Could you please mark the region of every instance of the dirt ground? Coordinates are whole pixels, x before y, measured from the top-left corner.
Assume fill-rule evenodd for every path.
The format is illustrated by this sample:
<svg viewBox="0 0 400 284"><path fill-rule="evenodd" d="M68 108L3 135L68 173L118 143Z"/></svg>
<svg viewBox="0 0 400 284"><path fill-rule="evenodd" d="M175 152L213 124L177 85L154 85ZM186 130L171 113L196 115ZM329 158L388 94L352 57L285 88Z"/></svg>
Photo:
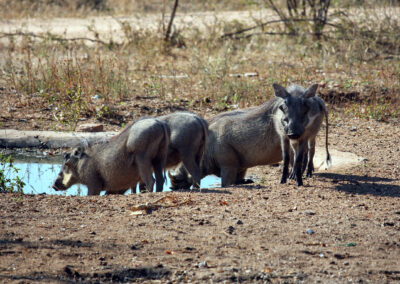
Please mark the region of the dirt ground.
<svg viewBox="0 0 400 284"><path fill-rule="evenodd" d="M342 171L320 173L305 181L302 187L295 186L294 182L284 185L279 185L280 167L260 167L250 171L262 177L263 183L242 187L204 189L200 192L170 192L120 196L82 197L61 196L0 194L0 282L24 283L39 282L80 283L135 282L202 282L345 283L400 283L400 183L399 179L400 131L399 122L386 123L348 118L341 119L339 113L330 123L330 148L352 152L367 159L359 166ZM33 122L44 131L50 124L38 119L30 119L30 124L11 119L3 119L2 128L30 129ZM162 206L148 212L132 211L134 206L157 202ZM322 134L317 144L323 145Z"/></svg>
<svg viewBox="0 0 400 284"><path fill-rule="evenodd" d="M353 153L366 159L361 165L345 169L318 173L313 178L304 180L304 186L298 188L293 181L283 185L279 184L281 172L279 167L258 167L250 171L262 180L250 186L207 189L201 191L152 193L136 195L85 197L45 195L23 195L0 193L0 283L106 283L115 282L166 283L261 282L284 283L400 283L400 121L379 122L354 118L339 111L331 113L329 137L331 149ZM39 96L22 100L5 88L0 86L0 128L11 128L25 130L67 130L68 127L55 121L52 108L44 108ZM163 114L186 109L187 101L173 102L137 97L117 107L113 115L103 121L106 131L119 130L121 123L145 115ZM200 109L200 102L194 102L191 110L208 118L214 111ZM159 206L145 212L132 210L142 204L149 206L157 201ZM317 146L323 146L323 128ZM88 117L79 123L93 122L93 118Z"/></svg>

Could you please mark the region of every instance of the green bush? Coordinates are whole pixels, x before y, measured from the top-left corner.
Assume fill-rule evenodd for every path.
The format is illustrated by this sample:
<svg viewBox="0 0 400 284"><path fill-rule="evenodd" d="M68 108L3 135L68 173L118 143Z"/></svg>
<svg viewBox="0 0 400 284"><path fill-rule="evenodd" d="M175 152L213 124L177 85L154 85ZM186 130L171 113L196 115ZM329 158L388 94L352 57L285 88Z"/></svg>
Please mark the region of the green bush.
<svg viewBox="0 0 400 284"><path fill-rule="evenodd" d="M17 176L13 178L11 178L11 174L14 173L18 173L19 169L14 166L13 163L14 162L11 155L7 156L6 156L2 153L0 153L0 192L12 192L23 193L23 189L25 185L25 183L21 180L19 176Z"/></svg>

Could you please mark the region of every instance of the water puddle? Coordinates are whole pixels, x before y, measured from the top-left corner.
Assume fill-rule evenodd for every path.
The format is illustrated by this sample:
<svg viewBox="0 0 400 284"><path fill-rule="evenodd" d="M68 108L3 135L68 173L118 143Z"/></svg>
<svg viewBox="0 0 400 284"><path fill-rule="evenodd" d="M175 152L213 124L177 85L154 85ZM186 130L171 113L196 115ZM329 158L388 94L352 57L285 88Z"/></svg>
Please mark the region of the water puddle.
<svg viewBox="0 0 400 284"><path fill-rule="evenodd" d="M46 157L41 154L42 156L39 155L33 156L13 155L14 163L14 167L19 169L18 174L10 173L11 179L17 175L25 182L24 193L27 194L46 194L74 196L83 196L87 195L87 187L83 185L74 185L66 191L56 191L51 187L61 168L62 159L61 156L51 157ZM207 176L201 180L201 188L214 188L220 186L220 178L213 176ZM167 175L167 182L164 186L164 191L170 191L170 181ZM125 193L130 195L130 190ZM104 195L104 190L100 195ZM137 187L137 194L139 191Z"/></svg>
<svg viewBox="0 0 400 284"><path fill-rule="evenodd" d="M51 187L61 167L62 159L62 155L55 155L53 156L39 150L35 150L27 152L23 150L21 151L7 152L2 154L8 155L12 154L14 161L14 166L20 170L17 174L9 173L11 179L17 175L25 182L24 193L29 194L42 194L65 195L75 195L82 196L87 195L87 188L83 185L76 185L70 188L66 191L56 191ZM327 171L332 172L353 167L360 164L364 159L351 153L338 151L334 149L330 150L334 164ZM314 162L317 172L326 172L325 160L326 156L325 149L317 147ZM213 176L207 176L201 180L201 188L211 188L220 187L220 178ZM164 191L170 191L170 181L167 175L167 182L164 186ZM249 178L258 179L251 176ZM135 191L139 192L138 187ZM126 194L130 193L129 189ZM101 194L104 195L104 190Z"/></svg>

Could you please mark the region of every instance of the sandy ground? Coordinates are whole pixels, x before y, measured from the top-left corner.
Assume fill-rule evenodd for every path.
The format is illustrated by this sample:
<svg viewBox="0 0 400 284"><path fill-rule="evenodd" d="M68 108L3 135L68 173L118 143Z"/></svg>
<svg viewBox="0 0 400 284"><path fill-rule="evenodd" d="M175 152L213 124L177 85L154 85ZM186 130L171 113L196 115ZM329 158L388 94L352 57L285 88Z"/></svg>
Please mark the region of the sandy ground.
<svg viewBox="0 0 400 284"><path fill-rule="evenodd" d="M297 187L292 183L279 185L280 167L257 167L251 171L263 177L264 182L252 186L208 189L196 192L151 193L138 195L89 197L66 197L60 196L0 194L0 281L17 283L36 282L86 283L131 282L212 282L335 283L398 283L400 279L400 200L399 161L400 147L397 141L400 136L399 122L383 123L345 118L332 121L330 135L331 147L365 157L366 161L352 168L319 173L310 179L306 179L304 187ZM134 214L131 208L142 204L152 204L158 200L160 207L156 210ZM317 143L322 145L322 138Z"/></svg>
<svg viewBox="0 0 400 284"><path fill-rule="evenodd" d="M400 123L395 121L385 123L344 117L339 112L331 122L330 133L330 148L338 151L349 152L366 159L361 163L345 169L331 169L304 180L304 186L298 187L291 181L283 186L279 184L281 171L279 167L256 167L249 172L262 178L259 183L244 187L204 189L200 192L169 192L119 196L77 197L70 196L0 194L0 282L9 283L100 283L120 282L185 283L223 282L322 283L400 283L400 277L400 144ZM23 130L52 130L52 116L49 110L36 108L33 102L28 107L9 110L13 96L0 89L0 120L2 127ZM158 201L159 206L146 212L132 211L133 207L143 204L150 205ZM117 130L114 124L104 126L107 131ZM317 146L323 147L322 133ZM5 23L15 27L16 23ZM62 25L58 31L65 31ZM332 153L333 163L336 156Z"/></svg>

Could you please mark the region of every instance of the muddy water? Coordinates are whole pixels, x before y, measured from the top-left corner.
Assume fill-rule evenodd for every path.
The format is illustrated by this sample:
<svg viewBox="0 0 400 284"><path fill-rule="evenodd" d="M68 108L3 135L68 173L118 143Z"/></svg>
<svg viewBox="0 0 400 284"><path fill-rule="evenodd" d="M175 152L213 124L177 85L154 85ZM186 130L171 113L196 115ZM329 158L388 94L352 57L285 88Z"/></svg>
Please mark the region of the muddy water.
<svg viewBox="0 0 400 284"><path fill-rule="evenodd" d="M61 157L45 157L35 156L25 157L20 155L15 158L14 166L19 169L18 174L11 174L11 178L17 175L25 182L24 193L27 194L45 194L68 195L82 196L87 195L87 187L83 185L74 185L66 191L56 191L51 187L61 167ZM220 186L220 178L213 176L209 176L201 180L201 188L212 188ZM164 191L170 191L170 181L167 176L167 182L164 186ZM100 195L104 195L104 190ZM130 194L129 190L126 194ZM138 187L136 192L139 192Z"/></svg>

